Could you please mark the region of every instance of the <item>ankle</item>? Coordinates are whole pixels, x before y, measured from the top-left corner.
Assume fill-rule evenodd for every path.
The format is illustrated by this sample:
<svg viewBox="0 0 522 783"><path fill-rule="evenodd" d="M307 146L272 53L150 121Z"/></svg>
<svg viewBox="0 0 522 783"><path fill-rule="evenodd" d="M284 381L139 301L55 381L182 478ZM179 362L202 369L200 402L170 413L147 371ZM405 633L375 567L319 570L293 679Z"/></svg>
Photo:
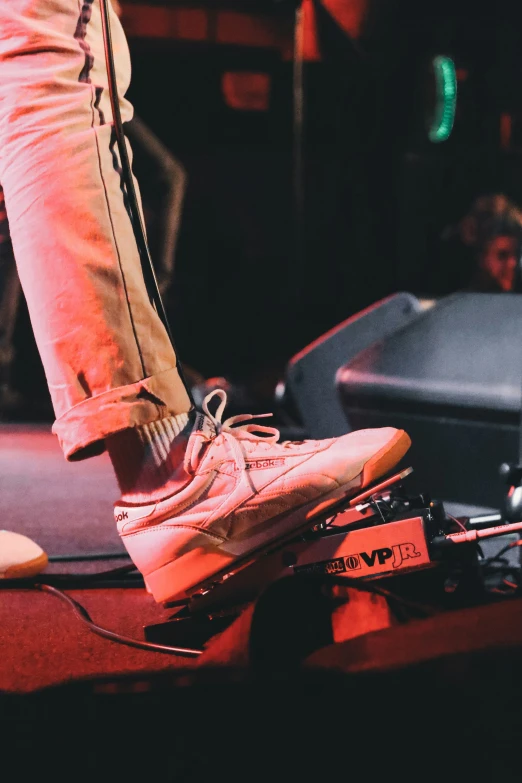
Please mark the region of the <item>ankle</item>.
<svg viewBox="0 0 522 783"><path fill-rule="evenodd" d="M182 472L183 459L191 427L188 412L175 416L158 420L143 426L121 431L107 438L106 445L123 499L129 502L141 502L156 497L160 497L173 491L172 484L179 484Z"/></svg>

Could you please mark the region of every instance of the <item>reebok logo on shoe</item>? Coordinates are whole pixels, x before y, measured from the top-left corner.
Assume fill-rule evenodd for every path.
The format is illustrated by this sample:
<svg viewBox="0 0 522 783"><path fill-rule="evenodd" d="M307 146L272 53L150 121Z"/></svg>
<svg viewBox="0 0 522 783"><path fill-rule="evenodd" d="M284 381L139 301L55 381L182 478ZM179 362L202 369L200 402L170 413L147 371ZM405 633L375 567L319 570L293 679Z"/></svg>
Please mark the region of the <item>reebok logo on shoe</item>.
<svg viewBox="0 0 522 783"><path fill-rule="evenodd" d="M271 459L259 459L244 463L247 470L253 470L271 468L282 466L285 464L286 460L283 458L275 458Z"/></svg>

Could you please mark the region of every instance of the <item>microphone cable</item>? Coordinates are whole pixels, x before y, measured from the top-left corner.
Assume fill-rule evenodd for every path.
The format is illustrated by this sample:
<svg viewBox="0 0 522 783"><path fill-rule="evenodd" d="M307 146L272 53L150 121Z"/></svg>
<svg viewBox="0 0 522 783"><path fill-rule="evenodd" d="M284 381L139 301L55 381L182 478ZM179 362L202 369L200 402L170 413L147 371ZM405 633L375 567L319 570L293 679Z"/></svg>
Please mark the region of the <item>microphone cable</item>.
<svg viewBox="0 0 522 783"><path fill-rule="evenodd" d="M152 304L164 326L175 353L177 361L177 368L193 407L195 407L192 393L183 371L159 288L146 236L145 228L136 192L121 115L113 50L109 6L110 0L100 0L100 7L109 92L113 121L113 129L120 157L123 182L128 210L140 258L142 270L147 291Z"/></svg>

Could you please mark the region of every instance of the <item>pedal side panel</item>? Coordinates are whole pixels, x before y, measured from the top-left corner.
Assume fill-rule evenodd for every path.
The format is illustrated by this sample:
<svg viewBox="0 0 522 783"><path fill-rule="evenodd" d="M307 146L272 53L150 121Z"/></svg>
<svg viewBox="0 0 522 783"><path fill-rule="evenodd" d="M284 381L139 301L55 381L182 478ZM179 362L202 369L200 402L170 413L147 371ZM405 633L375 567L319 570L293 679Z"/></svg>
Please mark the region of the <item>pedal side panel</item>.
<svg viewBox="0 0 522 783"><path fill-rule="evenodd" d="M423 518L419 516L394 522L331 535L322 537L311 543L298 544L290 548L295 557L294 573L317 573L345 575L352 578L371 578L429 566L431 562Z"/></svg>

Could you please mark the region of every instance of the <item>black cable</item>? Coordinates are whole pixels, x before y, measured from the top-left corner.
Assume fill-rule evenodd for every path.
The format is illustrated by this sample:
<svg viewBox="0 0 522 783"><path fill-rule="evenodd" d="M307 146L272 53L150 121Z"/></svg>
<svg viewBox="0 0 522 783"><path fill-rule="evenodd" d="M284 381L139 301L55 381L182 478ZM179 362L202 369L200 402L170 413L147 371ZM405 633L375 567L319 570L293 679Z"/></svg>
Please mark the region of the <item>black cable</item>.
<svg viewBox="0 0 522 783"><path fill-rule="evenodd" d="M136 570L135 566L131 564L107 571L90 574L51 574L41 575L33 578L0 580L0 589L34 589L54 595L72 608L78 618L88 626L91 631L100 636L115 642L140 649L188 657L198 656L204 651L194 648L172 647L143 641L122 635L104 628L94 623L86 609L78 602L59 589L56 585L67 586L71 589L79 589L83 586L92 585L100 586L102 579L110 579L113 587L119 582L113 581L115 577Z"/></svg>
<svg viewBox="0 0 522 783"><path fill-rule="evenodd" d="M65 589L74 590L105 589L114 589L118 588L133 589L144 589L144 584L143 579L138 576L131 575L118 577L112 576L109 577L100 575L96 580L86 578L94 575L87 575L78 574L76 575L62 575L67 577L62 580L52 577L61 576L61 575L48 575L45 581L36 581L29 578L18 578L4 579L0 580L0 590L24 590L37 589L39 584L47 584Z"/></svg>
<svg viewBox="0 0 522 783"><path fill-rule="evenodd" d="M74 573L40 574L34 577L10 578L0 580L0 589L27 589L34 588L41 584L56 585L66 586L71 589L77 589L94 584L98 587L101 580L109 580L111 584L116 577L121 577L127 575L128 578L132 576L134 581L143 583L143 577L136 571L136 567L132 564L123 566L108 570L92 573Z"/></svg>
<svg viewBox="0 0 522 783"><path fill-rule="evenodd" d="M142 579L141 575L136 570L136 565L131 564L112 569L99 572L82 574L61 573L55 574L46 574L41 578L35 579L36 583L45 584L66 584L73 581L77 582L80 581L86 583L95 582L104 578L111 578L136 572L136 577Z"/></svg>
<svg viewBox="0 0 522 783"><path fill-rule="evenodd" d="M119 551L113 553L109 552L68 554L60 555L52 555L48 557L48 562L87 562L103 560L122 559L130 559L128 553L123 551Z"/></svg>
<svg viewBox="0 0 522 783"><path fill-rule="evenodd" d="M94 623L86 609L79 603L62 591L48 584L38 584L34 586L43 592L49 593L60 599L69 606L80 620L86 624L93 633L109 640L135 648L167 654L188 657L196 657L202 654L203 650L192 648L175 647L142 641L108 630Z"/></svg>
<svg viewBox="0 0 522 783"><path fill-rule="evenodd" d="M108 4L110 0L100 0L100 6L109 92L113 118L113 127L121 162L122 172L132 226L139 253L145 283L149 297L167 332L168 336L177 358L177 369L193 407L195 406L190 387L185 377L176 347L157 281L151 256L146 237L146 233L137 197L132 170L128 154L126 139L121 116L113 51L111 28Z"/></svg>
<svg viewBox="0 0 522 783"><path fill-rule="evenodd" d="M504 554L515 547L519 547L522 546L522 539L518 541L511 542L503 547L497 554L486 559L480 564L481 568L485 568L493 563L498 562L502 559ZM515 566L512 567L515 568Z"/></svg>

